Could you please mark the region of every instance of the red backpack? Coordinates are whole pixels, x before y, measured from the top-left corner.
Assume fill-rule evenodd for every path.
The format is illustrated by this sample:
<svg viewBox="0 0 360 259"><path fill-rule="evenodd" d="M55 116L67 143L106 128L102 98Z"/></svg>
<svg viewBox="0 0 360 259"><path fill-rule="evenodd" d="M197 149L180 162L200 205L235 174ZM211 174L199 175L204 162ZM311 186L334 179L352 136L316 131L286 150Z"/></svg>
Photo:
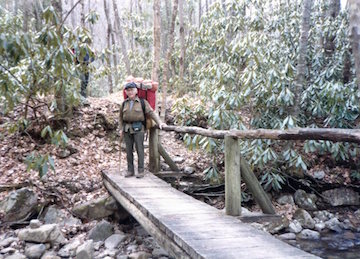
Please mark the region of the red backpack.
<svg viewBox="0 0 360 259"><path fill-rule="evenodd" d="M131 76L126 79L127 84L129 82L134 82L137 86L138 92L138 96L140 99L144 99L148 101L153 110L155 110L156 100L156 92L158 88L158 82L157 82L150 80L144 80L141 78L135 78ZM123 90L124 101L127 97L125 90Z"/></svg>

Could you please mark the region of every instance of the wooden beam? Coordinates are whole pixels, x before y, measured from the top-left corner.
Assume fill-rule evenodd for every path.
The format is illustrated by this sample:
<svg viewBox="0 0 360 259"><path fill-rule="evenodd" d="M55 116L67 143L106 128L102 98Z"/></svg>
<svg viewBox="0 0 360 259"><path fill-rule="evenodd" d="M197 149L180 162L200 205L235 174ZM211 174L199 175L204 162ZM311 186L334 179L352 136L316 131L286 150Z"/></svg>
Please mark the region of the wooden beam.
<svg viewBox="0 0 360 259"><path fill-rule="evenodd" d="M232 137L226 136L225 139L225 210L227 215L237 216L241 215L241 184L240 163L240 159L239 140Z"/></svg>
<svg viewBox="0 0 360 259"><path fill-rule="evenodd" d="M220 139L224 139L226 135L234 137L241 139L262 139L285 140L327 140L335 142L347 142L360 143L360 130L358 129L325 128L300 128L285 130L258 129L254 130L211 130L198 127L165 126L162 129L166 131L174 131L179 133L183 133L196 134L209 137Z"/></svg>
<svg viewBox="0 0 360 259"><path fill-rule="evenodd" d="M240 160L240 165L242 176L243 181L245 182L248 188L253 195L255 200L265 214L275 214L275 211L269 198L257 179L255 175L252 171L248 163L243 159Z"/></svg>
<svg viewBox="0 0 360 259"><path fill-rule="evenodd" d="M149 170L154 173L156 173L160 171L160 157L158 148L159 138L158 129L154 128L151 128L149 131Z"/></svg>
<svg viewBox="0 0 360 259"><path fill-rule="evenodd" d="M176 164L171 158L164 148L160 142L159 141L158 146L159 154L164 158L165 162L169 165L171 170L174 171L180 171Z"/></svg>

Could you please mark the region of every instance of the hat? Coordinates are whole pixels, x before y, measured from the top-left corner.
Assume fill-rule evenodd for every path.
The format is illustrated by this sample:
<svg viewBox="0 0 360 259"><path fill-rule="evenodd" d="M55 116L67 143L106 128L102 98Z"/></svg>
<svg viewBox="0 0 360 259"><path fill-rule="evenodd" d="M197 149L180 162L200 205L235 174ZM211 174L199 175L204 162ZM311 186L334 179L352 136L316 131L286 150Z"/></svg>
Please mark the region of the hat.
<svg viewBox="0 0 360 259"><path fill-rule="evenodd" d="M135 83L133 82L128 82L130 83L126 83L124 88L125 90L131 88L136 88L137 87Z"/></svg>

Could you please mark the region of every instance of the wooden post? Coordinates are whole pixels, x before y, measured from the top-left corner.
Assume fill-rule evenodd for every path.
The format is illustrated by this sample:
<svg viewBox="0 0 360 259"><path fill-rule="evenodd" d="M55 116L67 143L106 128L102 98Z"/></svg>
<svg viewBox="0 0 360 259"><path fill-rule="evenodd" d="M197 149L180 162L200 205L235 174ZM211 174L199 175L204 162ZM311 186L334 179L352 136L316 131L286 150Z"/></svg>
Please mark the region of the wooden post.
<svg viewBox="0 0 360 259"><path fill-rule="evenodd" d="M243 181L246 183L247 187L253 195L255 200L257 203L261 208L264 213L269 214L275 214L275 209L274 209L270 200L266 193L263 189L247 162L243 159L241 159L240 164Z"/></svg>
<svg viewBox="0 0 360 259"><path fill-rule="evenodd" d="M160 157L158 147L159 138L158 129L154 128L151 128L149 132L149 170L154 173L156 173L160 171Z"/></svg>
<svg viewBox="0 0 360 259"><path fill-rule="evenodd" d="M172 171L176 171L176 172L180 171L176 164L171 158L164 148L159 141L158 146L159 154L163 157L165 161L170 167Z"/></svg>
<svg viewBox="0 0 360 259"><path fill-rule="evenodd" d="M240 159L239 140L236 138L225 136L225 208L227 215L237 216L241 215L241 182L240 163Z"/></svg>

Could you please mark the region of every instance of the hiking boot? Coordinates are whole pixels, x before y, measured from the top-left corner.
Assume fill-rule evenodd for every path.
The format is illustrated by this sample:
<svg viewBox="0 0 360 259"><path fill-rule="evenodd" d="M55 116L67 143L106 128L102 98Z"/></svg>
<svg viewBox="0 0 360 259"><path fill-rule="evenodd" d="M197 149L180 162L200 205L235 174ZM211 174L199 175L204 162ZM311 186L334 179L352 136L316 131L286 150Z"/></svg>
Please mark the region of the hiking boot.
<svg viewBox="0 0 360 259"><path fill-rule="evenodd" d="M126 178L133 176L134 176L134 172L127 171L125 175Z"/></svg>
<svg viewBox="0 0 360 259"><path fill-rule="evenodd" d="M144 171L139 171L137 175L136 174L136 178L143 178L144 176Z"/></svg>

